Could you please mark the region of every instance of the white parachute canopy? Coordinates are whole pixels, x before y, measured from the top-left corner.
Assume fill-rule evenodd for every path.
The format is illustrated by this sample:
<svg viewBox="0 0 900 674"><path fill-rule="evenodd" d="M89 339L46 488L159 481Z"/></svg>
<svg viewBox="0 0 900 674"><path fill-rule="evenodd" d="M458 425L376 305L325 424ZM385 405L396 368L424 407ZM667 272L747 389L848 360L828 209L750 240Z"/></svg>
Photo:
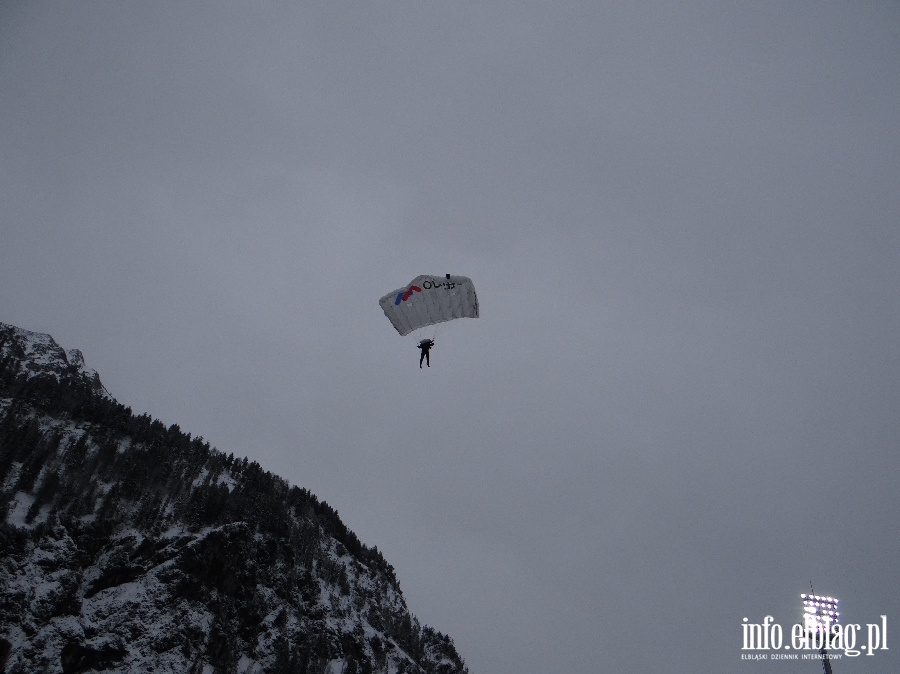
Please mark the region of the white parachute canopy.
<svg viewBox="0 0 900 674"><path fill-rule="evenodd" d="M404 336L417 329L431 325L463 317L477 318L479 314L478 302L473 282L467 277L449 275L443 276L419 275L405 286L383 296L379 302L385 314L400 334Z"/></svg>

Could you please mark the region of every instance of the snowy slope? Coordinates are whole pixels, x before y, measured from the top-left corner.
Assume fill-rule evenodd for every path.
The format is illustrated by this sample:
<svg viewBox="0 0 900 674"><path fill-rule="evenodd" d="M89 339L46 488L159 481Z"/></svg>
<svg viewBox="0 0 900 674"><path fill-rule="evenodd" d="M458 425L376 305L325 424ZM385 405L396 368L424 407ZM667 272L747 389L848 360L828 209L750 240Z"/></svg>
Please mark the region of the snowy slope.
<svg viewBox="0 0 900 674"><path fill-rule="evenodd" d="M0 324L0 512L6 513L0 527L0 666L3 672L307 672L362 673L437 672L448 674L467 671L449 638L422 624L409 612L391 566L375 550L362 545L328 505L244 459L228 456L172 426L132 413L112 399L77 351L64 352L51 337Z"/></svg>

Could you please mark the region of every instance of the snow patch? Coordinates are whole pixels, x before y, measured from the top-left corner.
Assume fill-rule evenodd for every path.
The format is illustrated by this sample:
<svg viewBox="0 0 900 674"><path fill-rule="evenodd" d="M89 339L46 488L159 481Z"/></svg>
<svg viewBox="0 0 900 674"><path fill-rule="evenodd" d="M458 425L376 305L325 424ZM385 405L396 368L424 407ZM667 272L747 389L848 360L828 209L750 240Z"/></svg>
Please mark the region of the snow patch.
<svg viewBox="0 0 900 674"><path fill-rule="evenodd" d="M225 486L229 492L233 491L237 487L237 482L233 475L227 472L223 472L217 477L216 484Z"/></svg>
<svg viewBox="0 0 900 674"><path fill-rule="evenodd" d="M236 666L238 674L263 674L264 670L260 664L246 655L242 655Z"/></svg>
<svg viewBox="0 0 900 674"><path fill-rule="evenodd" d="M192 486L196 488L202 486L206 479L209 474L208 468L204 467L192 483Z"/></svg>
<svg viewBox="0 0 900 674"><path fill-rule="evenodd" d="M11 466L8 474L1 491L5 491L11 488L18 480L21 473L22 466L22 462L14 462Z"/></svg>
<svg viewBox="0 0 900 674"><path fill-rule="evenodd" d="M346 660L342 659L336 659L328 662L323 674L343 674L346 666Z"/></svg>
<svg viewBox="0 0 900 674"><path fill-rule="evenodd" d="M24 492L17 492L10 505L7 517L7 523L18 528L31 528L32 525L26 524L25 519L28 512L36 497Z"/></svg>

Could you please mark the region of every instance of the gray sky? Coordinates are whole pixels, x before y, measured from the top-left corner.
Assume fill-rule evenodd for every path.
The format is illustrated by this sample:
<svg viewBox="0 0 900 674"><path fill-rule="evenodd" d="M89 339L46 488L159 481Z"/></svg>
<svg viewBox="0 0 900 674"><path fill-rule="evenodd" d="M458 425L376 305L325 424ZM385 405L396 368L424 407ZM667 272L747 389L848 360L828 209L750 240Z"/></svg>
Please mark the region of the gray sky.
<svg viewBox="0 0 900 674"><path fill-rule="evenodd" d="M473 673L818 671L816 663L742 663L742 622L771 616L789 632L808 584L841 598L847 623L888 622L889 651L835 663L835 672L896 672L900 667L900 414L900 5L893 1L695 2L386 2L1 2L0 18L0 321L52 334L64 348L80 348L117 400L255 461L332 504L350 528L393 563L411 609L423 621L452 636ZM421 273L467 275L478 289L482 317L441 327L430 370L419 371L414 340L397 336L376 300Z"/></svg>

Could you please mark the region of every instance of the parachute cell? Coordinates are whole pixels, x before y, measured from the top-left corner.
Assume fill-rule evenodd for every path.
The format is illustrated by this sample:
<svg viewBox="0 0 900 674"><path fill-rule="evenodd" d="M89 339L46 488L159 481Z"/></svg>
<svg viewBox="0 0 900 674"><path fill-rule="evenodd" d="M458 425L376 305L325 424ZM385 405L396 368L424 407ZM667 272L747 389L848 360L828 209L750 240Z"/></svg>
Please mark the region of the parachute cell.
<svg viewBox="0 0 900 674"><path fill-rule="evenodd" d="M385 314L400 334L406 335L417 329L438 323L465 317L472 318L478 317L478 302L473 283L468 277L446 275L445 277L425 275L417 277L406 286L384 295L379 302Z"/></svg>

